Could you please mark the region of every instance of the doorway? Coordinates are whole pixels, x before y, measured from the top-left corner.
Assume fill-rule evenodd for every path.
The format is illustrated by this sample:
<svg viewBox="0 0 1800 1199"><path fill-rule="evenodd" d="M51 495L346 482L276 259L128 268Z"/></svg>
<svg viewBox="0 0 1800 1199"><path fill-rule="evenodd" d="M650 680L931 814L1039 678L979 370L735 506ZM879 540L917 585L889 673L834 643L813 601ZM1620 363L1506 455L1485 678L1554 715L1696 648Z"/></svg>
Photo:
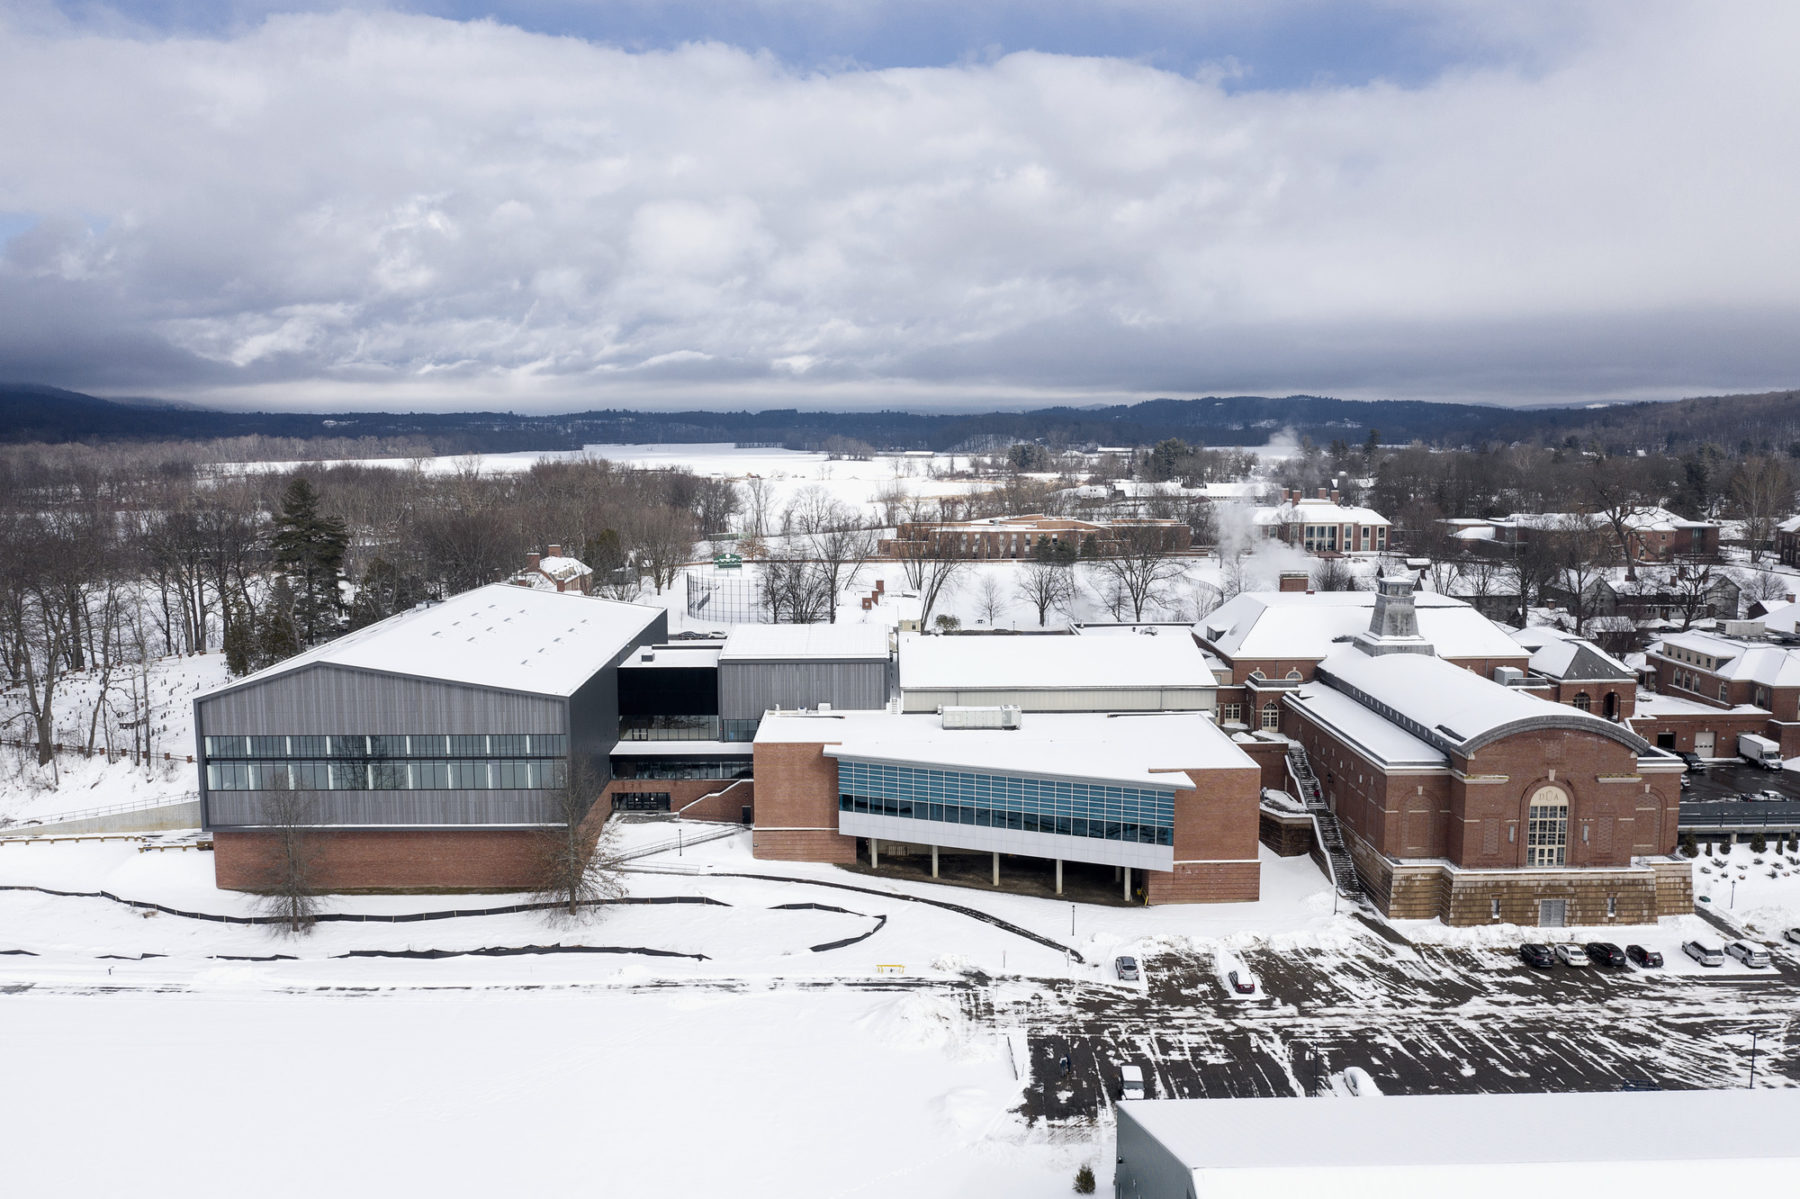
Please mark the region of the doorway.
<svg viewBox="0 0 1800 1199"><path fill-rule="evenodd" d="M1713 758L1715 749L1715 734L1712 730L1695 733L1694 752L1700 758Z"/></svg>
<svg viewBox="0 0 1800 1199"><path fill-rule="evenodd" d="M1544 899L1539 901L1539 927L1561 928L1566 926L1567 899Z"/></svg>

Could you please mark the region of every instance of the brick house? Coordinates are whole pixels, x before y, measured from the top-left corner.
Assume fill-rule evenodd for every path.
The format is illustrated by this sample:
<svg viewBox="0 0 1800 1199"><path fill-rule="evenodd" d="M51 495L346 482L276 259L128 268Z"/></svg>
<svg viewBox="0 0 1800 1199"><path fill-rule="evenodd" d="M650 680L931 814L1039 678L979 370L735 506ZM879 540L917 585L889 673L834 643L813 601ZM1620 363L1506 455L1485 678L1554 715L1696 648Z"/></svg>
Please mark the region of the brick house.
<svg viewBox="0 0 1800 1199"><path fill-rule="evenodd" d="M587 595L591 593L593 571L576 558L565 556L561 544L551 544L544 555L533 552L527 555L526 566L510 580L516 585L560 593L571 592Z"/></svg>
<svg viewBox="0 0 1800 1199"><path fill-rule="evenodd" d="M1800 567L1800 516L1793 516L1777 524L1775 539L1777 555L1780 562L1791 567Z"/></svg>
<svg viewBox="0 0 1800 1199"><path fill-rule="evenodd" d="M1624 518L1626 553L1637 562L1665 562L1680 559L1711 561L1718 559L1720 528L1719 522L1687 519L1658 506L1635 511ZM1520 513L1486 522L1496 545L1513 551L1526 542L1541 539L1554 540L1572 528L1584 525L1613 535L1607 516L1597 513Z"/></svg>
<svg viewBox="0 0 1800 1199"><path fill-rule="evenodd" d="M1185 522L1171 519L1123 518L1108 520L1083 520L1033 514L966 521L908 521L899 523L894 538L880 540L877 551L882 557L901 558L926 545L934 555L989 559L1030 558L1041 542L1074 555L1105 556L1119 552L1129 531L1148 531L1159 548L1172 553L1184 552L1192 546L1192 531Z"/></svg>
<svg viewBox="0 0 1800 1199"><path fill-rule="evenodd" d="M1388 549L1391 524L1385 517L1369 508L1341 504L1339 491L1320 487L1315 496L1307 497L1298 489L1284 489L1280 502L1273 506L1253 509L1251 521L1265 539L1279 540L1313 554L1375 553Z"/></svg>

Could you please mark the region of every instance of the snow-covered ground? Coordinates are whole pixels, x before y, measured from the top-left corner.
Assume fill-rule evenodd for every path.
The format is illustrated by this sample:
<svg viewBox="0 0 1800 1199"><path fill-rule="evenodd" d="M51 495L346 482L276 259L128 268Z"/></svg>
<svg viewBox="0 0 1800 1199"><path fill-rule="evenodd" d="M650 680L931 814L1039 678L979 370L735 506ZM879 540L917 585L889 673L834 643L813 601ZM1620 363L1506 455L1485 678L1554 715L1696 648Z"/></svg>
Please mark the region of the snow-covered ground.
<svg viewBox="0 0 1800 1199"><path fill-rule="evenodd" d="M1763 853L1754 852L1746 842L1728 848L1721 844L1712 857L1704 853L1696 860L1695 894L1722 917L1768 939L1779 939L1784 929L1800 927L1800 854L1784 854L1772 838Z"/></svg>

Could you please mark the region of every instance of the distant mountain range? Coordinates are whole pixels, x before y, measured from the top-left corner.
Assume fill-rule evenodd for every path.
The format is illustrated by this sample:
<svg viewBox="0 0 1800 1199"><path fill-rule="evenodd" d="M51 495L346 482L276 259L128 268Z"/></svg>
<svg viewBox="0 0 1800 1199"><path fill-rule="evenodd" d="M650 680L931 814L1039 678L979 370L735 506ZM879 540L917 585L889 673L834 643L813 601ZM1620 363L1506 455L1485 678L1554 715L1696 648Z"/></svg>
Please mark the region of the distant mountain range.
<svg viewBox="0 0 1800 1199"><path fill-rule="evenodd" d="M1516 408L1415 401L1351 401L1315 396L1158 399L1126 405L969 414L886 411L817 412L792 410L659 412L618 410L527 416L506 413L252 412L213 410L153 400L113 400L44 386L0 384L0 443L45 443L206 439L252 435L295 438L406 438L426 442L438 453L568 450L592 443L735 442L817 450L844 438L880 449L988 449L1026 440L1058 445L1147 445L1171 437L1207 446L1255 446L1285 432L1326 446L1335 439L1361 445L1373 430L1383 443L1462 447L1520 442L1598 444L1609 450L1679 450L1708 440L1732 452L1800 447L1800 391L1594 407Z"/></svg>

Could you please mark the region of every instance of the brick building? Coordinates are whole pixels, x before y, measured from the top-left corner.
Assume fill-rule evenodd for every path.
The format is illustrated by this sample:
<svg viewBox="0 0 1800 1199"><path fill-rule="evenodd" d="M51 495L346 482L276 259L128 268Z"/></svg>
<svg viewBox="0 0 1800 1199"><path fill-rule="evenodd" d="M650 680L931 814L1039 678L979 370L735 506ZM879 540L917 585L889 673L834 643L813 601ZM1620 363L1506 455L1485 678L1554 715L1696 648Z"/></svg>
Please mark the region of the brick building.
<svg viewBox="0 0 1800 1199"><path fill-rule="evenodd" d="M1791 567L1800 567L1800 516L1794 516L1784 520L1777 525L1775 536L1777 556L1782 563Z"/></svg>
<svg viewBox="0 0 1800 1199"><path fill-rule="evenodd" d="M1174 554L1191 548L1192 532L1188 525L1180 520L1124 518L1105 520L1085 520L1037 515L1024 515L965 521L909 521L898 524L895 538L880 540L878 550L883 557L900 558L915 553L982 559L1014 559L1031 557L1040 544L1072 555L1107 556L1120 552L1129 536L1148 535L1157 548Z"/></svg>
<svg viewBox="0 0 1800 1199"><path fill-rule="evenodd" d="M1622 519L1625 530L1625 552L1636 562L1664 562L1682 559L1713 562L1718 556L1721 526L1718 522L1687 519L1658 506L1634 511ZM1580 528L1602 531L1610 538L1614 536L1611 522L1601 513L1520 513L1486 522L1498 547L1515 551L1521 544L1538 539L1554 540Z"/></svg>
<svg viewBox="0 0 1800 1199"><path fill-rule="evenodd" d="M561 544L551 544L543 555L534 552L527 555L527 565L510 580L516 585L555 592L572 592L584 595L591 594L593 575L592 570L576 558L564 555Z"/></svg>
<svg viewBox="0 0 1800 1199"><path fill-rule="evenodd" d="M996 708L946 708L937 713L841 712L770 713L761 724L754 746L757 797L753 851L761 859L880 863L883 854L929 855L934 878L943 854L988 859L997 885L1004 855L1052 862L1059 894L1065 868L1114 872L1124 894L1152 903L1248 901L1259 896L1258 811L1261 771L1235 740L1198 712L1043 713Z"/></svg>
<svg viewBox="0 0 1800 1199"><path fill-rule="evenodd" d="M1364 631L1313 663L1312 678L1282 695L1281 730L1303 749L1342 830L1363 885L1381 910L1394 917L1438 918L1455 925L1501 922L1544 925L1638 923L1692 909L1687 862L1661 859L1676 848L1681 760L1655 749L1627 726L1539 696L1452 661L1425 635L1409 584L1385 579ZM1517 667L1503 667L1501 677L1525 679Z"/></svg>
<svg viewBox="0 0 1800 1199"><path fill-rule="evenodd" d="M1641 707L1632 726L1660 747L1694 753L1704 758L1737 756L1737 735L1750 732L1779 743L1784 757L1800 756L1800 647L1771 640L1761 621L1725 622L1723 634L1694 631L1671 634L1652 644L1646 658L1655 676L1656 695Z"/></svg>

